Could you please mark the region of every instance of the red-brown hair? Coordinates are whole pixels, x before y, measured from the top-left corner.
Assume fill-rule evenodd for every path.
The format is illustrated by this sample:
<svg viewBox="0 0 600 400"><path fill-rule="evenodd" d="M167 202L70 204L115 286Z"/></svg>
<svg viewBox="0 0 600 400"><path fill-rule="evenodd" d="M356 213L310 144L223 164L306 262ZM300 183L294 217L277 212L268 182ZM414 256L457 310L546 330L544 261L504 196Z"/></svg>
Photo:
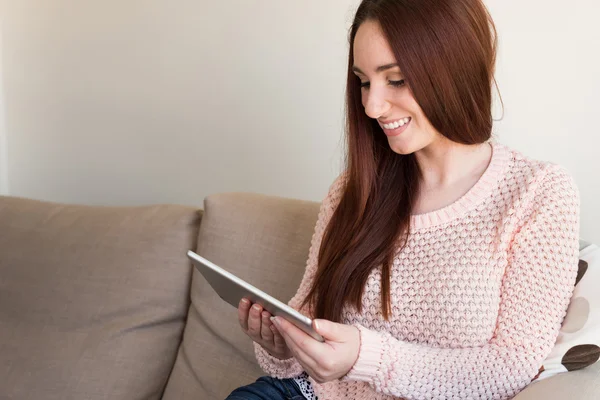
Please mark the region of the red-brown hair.
<svg viewBox="0 0 600 400"><path fill-rule="evenodd" d="M303 304L310 303L315 317L341 322L342 307L347 304L353 305L360 313L363 290L369 275L374 269L381 268L381 300L383 317L390 319L390 272L394 254L405 245L420 174L414 154L400 155L392 151L378 123L365 114L361 101L360 81L352 72L354 39L361 24L368 20L377 22L388 41L413 96L434 128L450 140L464 144L479 144L489 140L492 130L492 89L497 43L495 26L482 0L363 0L358 8L349 35L349 53L346 98L346 184L340 201L324 233L318 257L318 267L312 287Z"/></svg>

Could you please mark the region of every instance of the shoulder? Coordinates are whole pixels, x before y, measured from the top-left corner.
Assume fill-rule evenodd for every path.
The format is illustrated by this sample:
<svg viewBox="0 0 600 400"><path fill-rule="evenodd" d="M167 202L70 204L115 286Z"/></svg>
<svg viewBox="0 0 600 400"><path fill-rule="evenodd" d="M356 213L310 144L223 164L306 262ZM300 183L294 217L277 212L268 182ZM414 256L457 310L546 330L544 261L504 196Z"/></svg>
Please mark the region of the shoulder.
<svg viewBox="0 0 600 400"><path fill-rule="evenodd" d="M319 218L321 220L328 221L331 217L338 206L345 192L348 179L348 175L347 171L342 171L329 185L327 193L320 203Z"/></svg>
<svg viewBox="0 0 600 400"><path fill-rule="evenodd" d="M532 158L516 150L504 146L509 156L510 162L509 167L506 172L505 181L507 185L517 186L521 195L523 196L524 203L532 207L538 207L545 205L553 204L560 207L573 207L579 205L580 196L578 187L574 178L567 168L555 162L541 160Z"/></svg>
<svg viewBox="0 0 600 400"><path fill-rule="evenodd" d="M349 178L348 171L344 170L336 177L330 185L328 191L325 201L329 201L331 203L337 203L343 195L346 189L348 182Z"/></svg>

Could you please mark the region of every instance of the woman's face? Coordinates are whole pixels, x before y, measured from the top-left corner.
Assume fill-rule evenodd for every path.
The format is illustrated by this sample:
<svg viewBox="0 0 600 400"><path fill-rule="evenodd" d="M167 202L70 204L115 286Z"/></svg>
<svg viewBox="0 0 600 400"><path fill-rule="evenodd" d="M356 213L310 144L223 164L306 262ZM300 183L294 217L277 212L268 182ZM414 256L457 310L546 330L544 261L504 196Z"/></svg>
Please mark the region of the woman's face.
<svg viewBox="0 0 600 400"><path fill-rule="evenodd" d="M400 69L397 65L395 57L377 22L371 21L365 21L359 28L356 35L353 48L354 52L354 73L361 79L361 97L365 112L370 118L376 119L386 135L391 149L398 154L410 154L425 148L442 136L433 128L414 98Z"/></svg>

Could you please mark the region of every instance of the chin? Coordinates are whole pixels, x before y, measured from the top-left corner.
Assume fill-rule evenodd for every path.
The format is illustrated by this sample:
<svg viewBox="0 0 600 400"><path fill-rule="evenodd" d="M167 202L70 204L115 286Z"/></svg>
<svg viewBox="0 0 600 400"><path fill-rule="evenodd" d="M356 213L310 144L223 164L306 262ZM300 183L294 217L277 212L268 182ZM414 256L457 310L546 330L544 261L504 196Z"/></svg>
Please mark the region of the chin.
<svg viewBox="0 0 600 400"><path fill-rule="evenodd" d="M413 153L417 151L419 149L414 148L414 146L407 146L406 144L402 144L390 142L389 144L392 151L400 155L408 155Z"/></svg>
<svg viewBox="0 0 600 400"><path fill-rule="evenodd" d="M428 147L433 144L436 140L435 139L427 140L422 140L425 138L418 138L421 140L416 140L412 138L403 138L406 140L398 140L401 138L388 138L388 143L392 151L398 154L402 155L406 155L413 154L422 150Z"/></svg>

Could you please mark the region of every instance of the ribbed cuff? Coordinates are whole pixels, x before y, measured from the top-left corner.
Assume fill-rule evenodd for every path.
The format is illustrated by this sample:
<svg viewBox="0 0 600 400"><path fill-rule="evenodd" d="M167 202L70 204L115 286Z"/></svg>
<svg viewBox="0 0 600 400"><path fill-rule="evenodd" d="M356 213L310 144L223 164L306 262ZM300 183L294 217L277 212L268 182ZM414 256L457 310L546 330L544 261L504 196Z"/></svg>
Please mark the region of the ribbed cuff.
<svg viewBox="0 0 600 400"><path fill-rule="evenodd" d="M294 357L285 360L281 360L271 355L261 346L255 342L253 343L257 360L262 370L272 376L282 379L289 378L297 376L303 372L303 369Z"/></svg>
<svg viewBox="0 0 600 400"><path fill-rule="evenodd" d="M380 369L383 352L383 344L382 337L379 333L370 330L358 324L354 324L360 331L360 347L358 359L352 369L340 380L345 381L351 380L371 382L373 378L377 374Z"/></svg>

